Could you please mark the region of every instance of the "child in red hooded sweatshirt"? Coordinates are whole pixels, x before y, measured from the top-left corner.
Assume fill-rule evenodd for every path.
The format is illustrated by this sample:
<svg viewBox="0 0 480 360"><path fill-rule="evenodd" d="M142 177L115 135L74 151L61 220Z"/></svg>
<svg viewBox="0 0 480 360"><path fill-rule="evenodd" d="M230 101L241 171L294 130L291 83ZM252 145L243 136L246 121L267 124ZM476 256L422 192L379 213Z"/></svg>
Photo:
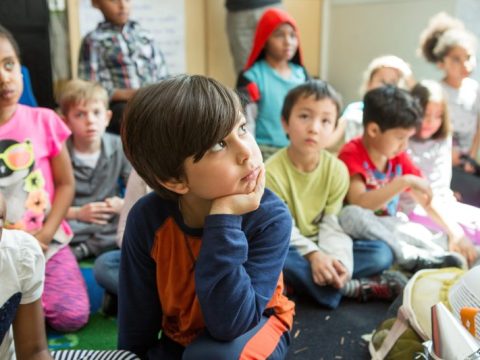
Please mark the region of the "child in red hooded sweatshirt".
<svg viewBox="0 0 480 360"><path fill-rule="evenodd" d="M244 95L250 104L256 104L255 111L251 112L252 107L247 105L247 114L255 120L255 137L265 160L280 148L287 146L289 142L281 126L281 110L284 98L290 89L306 81L309 76L303 64L300 46L298 29L295 20L283 10L272 8L265 12L258 23L251 52L243 71L239 75L237 82L237 89Z"/></svg>

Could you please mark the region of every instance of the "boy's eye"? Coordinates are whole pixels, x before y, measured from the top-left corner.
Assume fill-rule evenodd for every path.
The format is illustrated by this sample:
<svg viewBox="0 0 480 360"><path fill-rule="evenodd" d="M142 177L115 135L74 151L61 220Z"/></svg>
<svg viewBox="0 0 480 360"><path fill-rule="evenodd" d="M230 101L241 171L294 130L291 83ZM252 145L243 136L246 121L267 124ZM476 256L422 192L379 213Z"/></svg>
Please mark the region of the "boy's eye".
<svg viewBox="0 0 480 360"><path fill-rule="evenodd" d="M246 123L245 123L239 126L239 134L241 134L242 135L247 133L248 131L246 125Z"/></svg>
<svg viewBox="0 0 480 360"><path fill-rule="evenodd" d="M332 123L332 120L327 118L323 119L322 118L322 122L328 124Z"/></svg>
<svg viewBox="0 0 480 360"><path fill-rule="evenodd" d="M10 60L6 62L5 62L4 66L6 70L10 71L14 69L15 64L14 61Z"/></svg>
<svg viewBox="0 0 480 360"><path fill-rule="evenodd" d="M226 147L226 144L223 140L212 146L210 150L213 152L218 152L222 150L222 149Z"/></svg>

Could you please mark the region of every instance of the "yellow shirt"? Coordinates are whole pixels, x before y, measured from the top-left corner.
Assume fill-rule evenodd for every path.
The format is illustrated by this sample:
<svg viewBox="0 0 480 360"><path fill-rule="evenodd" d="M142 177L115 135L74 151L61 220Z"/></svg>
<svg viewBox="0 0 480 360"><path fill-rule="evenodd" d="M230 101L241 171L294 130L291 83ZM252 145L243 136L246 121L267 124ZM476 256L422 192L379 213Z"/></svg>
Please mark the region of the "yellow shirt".
<svg viewBox="0 0 480 360"><path fill-rule="evenodd" d="M318 167L311 172L305 173L295 168L287 154L287 149L283 148L266 161L266 186L278 195L287 205L298 228L303 236L310 237L317 234L322 215L337 215L343 206L343 202L349 187L349 176L348 171L344 163L325 150L321 151Z"/></svg>

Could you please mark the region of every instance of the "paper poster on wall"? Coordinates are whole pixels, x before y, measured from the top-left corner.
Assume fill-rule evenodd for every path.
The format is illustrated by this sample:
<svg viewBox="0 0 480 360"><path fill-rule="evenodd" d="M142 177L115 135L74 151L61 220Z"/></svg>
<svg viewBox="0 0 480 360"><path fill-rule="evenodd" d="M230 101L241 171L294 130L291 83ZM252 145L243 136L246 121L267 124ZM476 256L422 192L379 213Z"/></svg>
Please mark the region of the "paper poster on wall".
<svg viewBox="0 0 480 360"><path fill-rule="evenodd" d="M131 19L137 21L152 33L160 49L164 53L170 74L184 73L186 71L185 54L185 35L184 0L134 0L132 4ZM82 37L96 28L97 24L103 20L103 16L99 10L92 7L91 0L79 0L79 11L80 33Z"/></svg>
<svg viewBox="0 0 480 360"><path fill-rule="evenodd" d="M466 28L476 35L477 39L480 39L480 24L479 20L480 16L480 0L457 0L456 5L456 16L465 24ZM480 72L477 68L472 75L477 81L480 81ZM476 52L477 62L480 58L480 47L477 46L477 54Z"/></svg>

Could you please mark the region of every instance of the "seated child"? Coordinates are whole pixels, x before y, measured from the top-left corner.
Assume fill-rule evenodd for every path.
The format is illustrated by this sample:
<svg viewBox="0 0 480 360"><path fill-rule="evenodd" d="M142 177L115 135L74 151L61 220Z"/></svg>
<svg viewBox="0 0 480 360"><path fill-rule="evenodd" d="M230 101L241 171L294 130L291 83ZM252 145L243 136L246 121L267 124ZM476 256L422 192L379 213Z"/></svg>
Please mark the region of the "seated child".
<svg viewBox="0 0 480 360"><path fill-rule="evenodd" d="M367 91L388 84L395 85L399 87L407 89L413 86L414 81L409 64L399 57L392 55L386 55L374 58L369 64L363 75L363 82L360 89L360 93L362 98ZM329 143L329 146L335 145L341 140L347 142L354 138L362 135L363 131L362 119L363 113L363 101L358 101L349 104L345 109L339 120L339 123Z"/></svg>
<svg viewBox="0 0 480 360"><path fill-rule="evenodd" d="M457 19L451 17L445 13L439 13L432 18L429 24L420 36L420 48L425 59L434 64L445 73L441 83L447 97L449 116L453 126L453 147L452 160L453 166L452 189L462 195L462 201L475 206L480 206L480 165L477 161L480 147L480 84L470 76L476 65L475 55L477 45L475 35L465 29L464 24ZM475 176L465 176L466 173Z"/></svg>
<svg viewBox="0 0 480 360"><path fill-rule="evenodd" d="M212 79L201 76L182 75L142 89L132 98L126 111L122 136L125 152L138 173L155 192L145 196L133 206L129 213L122 244L119 289L119 348L130 350L141 357L179 359L236 359L241 356L262 359L283 359L288 349L295 305L283 295L283 280L281 272L288 249L291 225L287 207L272 192L264 189L265 175L260 151L253 137L248 133L240 102L234 92Z"/></svg>
<svg viewBox="0 0 480 360"><path fill-rule="evenodd" d="M349 182L348 171L343 163L324 149L336 125L340 108L340 97L330 85L322 81L312 80L294 88L287 94L282 111L282 124L290 140L290 145L274 154L266 163L267 175L266 185L280 197L289 207L294 223L290 248L284 268L285 280L296 292L306 292L320 304L333 308L337 307L343 295L357 298L364 301L374 298L394 299L401 291L406 282L402 274L387 271L375 279L364 279L368 276L378 275L391 266L393 259L393 255L387 244L381 241L352 240L339 226L337 217L348 189Z"/></svg>
<svg viewBox="0 0 480 360"><path fill-rule="evenodd" d="M423 268L454 266L462 266L464 261L463 254L467 259L473 245L469 240L464 238L464 234L460 227L441 215L431 201L432 191L428 181L422 178L420 171L412 162L406 153L409 138L414 134L421 121L421 111L417 102L404 90L388 85L370 91L364 96L363 136L352 140L344 146L340 152L339 157L347 166L350 176L350 186L347 196L348 203L356 206L349 206L343 209L339 219L344 230L353 237L363 237L385 241L392 247L397 261L405 270L413 272ZM434 235L421 225L404 220L396 213L400 194L406 190L447 233ZM456 253L447 253L447 249Z"/></svg>
<svg viewBox="0 0 480 360"><path fill-rule="evenodd" d="M2 288L0 295L0 360L29 359L47 360L56 359L67 359L112 360L116 359L133 360L138 358L132 354L125 351L62 350L54 352L51 356L48 350L44 319L41 301L45 275L45 259L38 241L32 236L23 231L3 229L3 225L6 218L6 205L3 197L0 192L0 272Z"/></svg>
<svg viewBox="0 0 480 360"><path fill-rule="evenodd" d="M251 52L243 72L240 73L237 82L237 87L250 104L257 104L253 123L249 123L250 128L255 130L255 138L260 147L264 160L270 156L279 149L288 145L288 140L283 130L279 120L284 97L290 89L308 79L307 71L303 66L298 30L295 20L283 10L272 8L265 11L258 23ZM247 105L248 114L251 110L251 106Z"/></svg>
<svg viewBox="0 0 480 360"><path fill-rule="evenodd" d="M66 84L61 93L58 101L65 121L72 132L67 144L75 176L75 194L73 202L68 211L67 218L74 234L71 244L75 257L79 260L98 255L116 247L115 240L119 216L123 203L123 199L119 197L121 183L126 184L131 167L123 152L120 136L104 133L111 117L111 112L108 108L108 96L106 90L98 84L81 80L72 80Z"/></svg>
<svg viewBox="0 0 480 360"><path fill-rule="evenodd" d="M129 19L130 15L131 1L92 0L92 5L101 11L106 21L98 24L97 28L85 36L80 47L78 75L81 79L99 82L107 91L111 102L110 108L114 113L108 131L119 134L122 115L127 101L131 98L137 89L145 85L155 83L167 76L167 69L163 54L157 47L151 34L136 22Z"/></svg>
<svg viewBox="0 0 480 360"><path fill-rule="evenodd" d="M95 278L99 285L103 287L106 291L102 305L102 311L106 314L116 315L117 311L117 301L118 289L119 271L121 251L118 249L107 252L101 255L95 260L94 269L93 269ZM130 174L125 192L124 203L119 218L116 238L116 242L119 248L121 248L128 213L134 204L143 196L152 191L133 168Z"/></svg>
<svg viewBox="0 0 480 360"><path fill-rule="evenodd" d="M457 222L461 226L468 237L480 245L480 209L457 201L450 187L452 175L452 141L450 121L448 115L448 107L444 92L440 84L431 80L423 80L412 89L412 95L419 101L422 111L423 117L421 125L409 142L408 154L420 169L429 182L434 195L432 201L436 202L436 207L453 221ZM409 196L400 196L400 205L402 212L406 213L412 221L419 222L432 229L441 230L436 223L431 220L421 207L415 204Z"/></svg>
<svg viewBox="0 0 480 360"><path fill-rule="evenodd" d="M73 233L64 218L74 195L74 180L69 157L65 142L70 135L70 131L60 118L50 109L29 107L18 103L23 85L16 42L8 31L0 25L0 62L4 69L0 73L3 95L0 99L0 190L9 205L9 211L5 219L4 228L23 230L33 235L38 241L46 256L45 289L42 296L42 304L48 324L57 331L75 331L87 323L89 315L89 301L85 283L76 260L68 245Z"/></svg>

